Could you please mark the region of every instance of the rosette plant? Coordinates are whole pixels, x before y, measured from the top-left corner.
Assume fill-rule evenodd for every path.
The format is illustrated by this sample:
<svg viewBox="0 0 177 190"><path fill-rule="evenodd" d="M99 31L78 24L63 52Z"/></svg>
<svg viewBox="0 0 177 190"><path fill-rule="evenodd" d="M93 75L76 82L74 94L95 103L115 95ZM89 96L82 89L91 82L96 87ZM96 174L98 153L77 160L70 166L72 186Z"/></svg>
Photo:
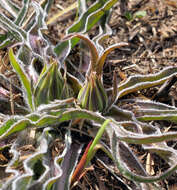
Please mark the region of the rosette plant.
<svg viewBox="0 0 177 190"><path fill-rule="evenodd" d="M107 49L100 48L99 44L80 33L68 34L54 49L40 29L46 26L44 20L47 8L43 9L36 4L37 8L36 16L31 25L33 26L27 33L23 30L18 31L12 23L6 23L1 19L6 29L10 26L14 26L17 35L17 39L22 38L22 42L10 47L8 53L10 62L21 83L23 91L23 98L26 103L24 107L21 106L22 111L20 115L7 116L1 115L2 122L0 126L0 133L1 151L9 146L12 156L11 161L6 164L5 173L9 174L5 182L0 181L1 189L31 189L33 188L51 190L56 189L70 189L84 174L84 169L88 166L98 149L102 150L114 163L123 176L133 181L137 185L152 183L165 178L177 170L177 166L176 161L177 157L177 153L175 149L169 146L166 141L176 139L177 132L163 132L157 125L153 125L147 121L166 120L175 123L177 122L177 111L176 107L152 101L125 99L122 98L126 95L147 88L161 85L173 77L177 74L177 67L168 67L155 74L131 76L126 80L118 84L116 78L116 74L114 74L113 81L113 87L108 89L104 88L104 83L102 75L104 71L103 67L108 54L115 49L128 45L128 43L115 44ZM87 73L85 74L83 83L71 73L67 72L67 64L61 63L56 55L58 55L60 45L65 44L70 45L67 52L64 57L65 59L74 45L72 45L80 39L90 48L90 61ZM162 174L155 176L150 176L131 148L131 144L141 145L142 148L149 153L154 153L161 157L168 165L168 169ZM99 4L99 15L101 15L104 9L109 8L113 5L114 1L109 1L102 6L99 1L94 6ZM117 106L120 101L132 104L132 111L124 110ZM84 134L89 140L77 143L81 139L75 137L73 133ZM24 146L31 144L34 148L29 152L22 151ZM59 140L60 151L54 152L53 148ZM102 160L103 166L112 173L113 172ZM83 144L88 145L82 155ZM104 38L105 33L102 33L98 39ZM9 138L14 139L7 145ZM126 188L130 189L129 185L124 184ZM92 20L93 14L88 19Z"/></svg>
<svg viewBox="0 0 177 190"><path fill-rule="evenodd" d="M113 50L122 46L127 46L127 43L123 43L117 44L99 53L94 42L85 36L80 34L70 34L63 40L69 40L74 37L84 40L88 45L91 51L91 60L88 71L85 77L85 81L82 85L73 75L69 74L62 75L58 68L58 63L51 59L48 69L44 66L32 90L30 79L21 67L13 52L11 47L9 51L9 58L12 65L19 76L25 90L24 93L26 96L27 103L31 109L30 113L25 115L11 117L4 121L0 128L1 140L5 139L12 134L22 131L31 129L36 130L36 140L39 142L38 151L28 158L24 163L25 172L21 176L15 169L16 175L4 186L7 188L13 187L17 188L19 183L23 186L31 187L38 184L40 188L49 189L56 187L68 187L79 179L85 167L89 164L97 149L102 149L115 163L120 171L128 178L141 183L154 182L167 176L176 170L176 164L174 163L175 151L168 147L164 140L170 140L177 137L176 133L168 133L162 134L158 128L142 121L147 120L170 120L176 123L176 108L159 103L144 101L136 101L137 106L144 107L140 114L134 115L132 112L120 109L115 104L120 97L135 91L161 84L172 76L176 75L177 67L169 67L156 74L148 76L135 76L131 77L121 84L116 84L116 79L114 82L114 88L110 89L105 89L102 81L103 65L108 54ZM149 176L134 154L128 146L129 143L137 144L141 144L145 150L154 152L166 159L172 166L165 172L159 176ZM71 144L71 137L72 131L69 126L69 121L72 121L70 125L78 126L81 121L83 129L88 122L96 128L100 128L97 133L93 132L95 136L88 146L78 165L77 164L80 146L76 146L73 140ZM55 129L63 131L62 125L68 125L68 132L65 138L65 148L63 153L51 161L49 148L51 141L57 138ZM101 139L105 130L108 135L106 142L110 145L105 145ZM15 157L8 168L13 167L19 158ZM23 138L17 142L16 146L19 146ZM15 144L12 149L17 154ZM55 172L50 170L51 166L55 168ZM153 105L153 110L149 108L149 104ZM150 145L156 143L156 148ZM34 179L37 172L39 177ZM125 159L128 155L129 159ZM44 185L41 181L45 181ZM50 160L46 161L47 157Z"/></svg>

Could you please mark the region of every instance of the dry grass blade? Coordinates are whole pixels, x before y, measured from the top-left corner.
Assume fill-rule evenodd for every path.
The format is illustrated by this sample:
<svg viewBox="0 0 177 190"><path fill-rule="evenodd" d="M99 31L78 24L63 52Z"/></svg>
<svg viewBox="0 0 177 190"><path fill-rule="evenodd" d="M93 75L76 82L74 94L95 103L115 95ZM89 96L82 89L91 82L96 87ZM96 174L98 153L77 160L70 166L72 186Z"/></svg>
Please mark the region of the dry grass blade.
<svg viewBox="0 0 177 190"><path fill-rule="evenodd" d="M74 3L68 7L61 11L60 11L57 13L47 21L47 25L49 25L57 21L58 18L67 13L70 11L71 11L77 8L78 7L78 3L76 2Z"/></svg>

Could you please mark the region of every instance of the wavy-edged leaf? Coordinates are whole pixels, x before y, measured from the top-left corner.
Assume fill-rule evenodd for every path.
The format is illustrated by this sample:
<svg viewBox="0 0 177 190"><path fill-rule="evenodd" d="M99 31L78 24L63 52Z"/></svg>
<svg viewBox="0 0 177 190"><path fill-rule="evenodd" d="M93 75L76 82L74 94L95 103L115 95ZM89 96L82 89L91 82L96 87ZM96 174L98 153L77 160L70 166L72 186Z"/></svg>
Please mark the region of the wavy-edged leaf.
<svg viewBox="0 0 177 190"><path fill-rule="evenodd" d="M0 130L2 134L0 135L0 139L6 138L8 136L17 132L19 132L25 129L30 126L32 127L32 122L30 122L30 120L23 118L25 119L15 118L13 119L9 119L8 121L1 125Z"/></svg>
<svg viewBox="0 0 177 190"><path fill-rule="evenodd" d="M17 74L18 75L23 86L27 97L27 102L31 110L34 111L33 100L32 92L31 89L31 85L29 80L22 68L22 67L18 62L15 57L14 52L13 54L13 50L14 49L10 48L9 53L9 58L12 65Z"/></svg>
<svg viewBox="0 0 177 190"><path fill-rule="evenodd" d="M86 12L84 12L83 16L82 14L78 20L79 21L75 23L69 28L67 33L80 32L86 32L92 28L100 19L106 12L107 11L116 3L117 3L118 0L107 0L109 1L101 0L96 1L93 5L88 8Z"/></svg>
<svg viewBox="0 0 177 190"><path fill-rule="evenodd" d="M40 2L41 6L46 12L47 14L49 12L54 1L55 0L43 0L43 2Z"/></svg>
<svg viewBox="0 0 177 190"><path fill-rule="evenodd" d="M21 9L18 14L18 16L15 21L15 24L19 26L21 26L24 20L27 15L29 7L29 0L23 0L23 4Z"/></svg>
<svg viewBox="0 0 177 190"><path fill-rule="evenodd" d="M65 180L68 180L69 178L69 174L70 176L72 172L71 171L69 172L66 171L64 175L62 169L63 168L66 166L65 170L66 169L68 168L72 170L73 164L71 156L76 157L72 159L77 159L77 157L79 153L78 147L73 147L71 148L72 141L71 139L71 135L69 131L68 131L65 136L65 148L62 153L54 159L53 163L53 167L50 172L52 173L52 177L46 180L43 186L43 189L48 190L50 190L55 187L59 187L59 189L65 186L66 189L68 184L69 185L69 183L67 184L65 184ZM70 160L71 160L71 165L67 162ZM70 156L67 159L66 155ZM62 161L62 168L61 167L61 163ZM63 160L66 159L66 161ZM65 165L68 164L68 166ZM75 150L74 152L72 151Z"/></svg>
<svg viewBox="0 0 177 190"><path fill-rule="evenodd" d="M114 118L115 120L120 122L121 121L132 121L136 120L135 117L132 112L124 110L123 110L120 108L114 105L109 109L108 113L106 113L106 116Z"/></svg>
<svg viewBox="0 0 177 190"><path fill-rule="evenodd" d="M140 121L153 121L157 120L155 121L162 120L170 121L176 123L177 123L177 117L176 110L174 114L169 111L170 112L166 111L167 112L163 114L162 115L158 115L158 113L156 112L157 115L152 115L153 114L147 115L146 115L138 117L136 118ZM159 114L160 114L162 113L159 112Z"/></svg>
<svg viewBox="0 0 177 190"><path fill-rule="evenodd" d="M41 136L39 140L39 145L36 152L30 156L23 162L24 168L24 172L23 174L18 176L13 182L13 189L16 190L18 189L21 190L29 188L31 188L34 186L42 189L42 186L48 176L48 173L50 169L48 165L47 165L45 161L46 157L45 157L49 150L49 146L51 142L52 138L51 134L49 132L50 128L46 128Z"/></svg>
<svg viewBox="0 0 177 190"><path fill-rule="evenodd" d="M2 0L3 2L0 1L0 5L2 3L6 10L10 11L10 15L11 14L18 14L13 16L15 16L15 20L16 21L12 22L6 17L7 18L3 18L1 14L1 16L3 19L4 22L8 21L9 22L3 24L5 27L7 24L8 23L8 33L4 35L7 37L2 41L0 38L1 46L0 44L0 48L2 48L7 47L10 43L11 45L14 40L13 41L12 36L13 38L14 36L17 41L21 41L21 37L23 36L25 40L26 34L24 33L26 32L22 30L17 26L21 26L21 24L25 18L27 14L29 6L29 0L23 0L23 7L20 9L16 7L15 8L15 3L14 6L12 2L7 0L5 3L4 0ZM22 36L20 36L20 32L22 32ZM15 28L16 30L16 31L14 30ZM3 16L5 17L5 15ZM14 12L15 10L15 13ZM7 29L6 27L5 28Z"/></svg>
<svg viewBox="0 0 177 190"><path fill-rule="evenodd" d="M20 163L19 162L20 154L18 150L17 149L19 145L18 142L14 142L12 146L10 151L12 155L12 158L6 169L6 172L12 174L12 176L6 181L7 182L3 184L1 189L4 190L11 190L12 188L12 182L20 175L19 171L16 170L15 167L18 167Z"/></svg>
<svg viewBox="0 0 177 190"><path fill-rule="evenodd" d="M18 13L20 10L20 8L14 3L10 0L1 0L0 3L1 8L2 7L12 15L12 16L16 18L18 14Z"/></svg>
<svg viewBox="0 0 177 190"><path fill-rule="evenodd" d="M27 33L22 29L12 22L11 20L1 13L0 14L0 26L6 30L19 42L24 41L26 39L27 35Z"/></svg>
<svg viewBox="0 0 177 190"><path fill-rule="evenodd" d="M9 34L7 33L5 34L0 34L0 49L2 49L6 47L12 42L13 42L12 38L11 40Z"/></svg>
<svg viewBox="0 0 177 190"><path fill-rule="evenodd" d="M85 12L79 17L78 21L71 26L67 31L67 34L76 32L80 32L84 33L91 29L101 18L115 3L117 3L118 0L107 0L109 1L97 0L92 6L88 8L86 12ZM77 44L79 40L75 38L74 37L71 41L71 44L68 43L70 42L64 42L66 48L70 49L70 45L73 47ZM62 51L61 45L62 47L63 45L64 44L60 43L54 48L55 53L60 57L60 54L64 53ZM65 55L62 55L63 59L64 60L68 54L70 52L65 52Z"/></svg>
<svg viewBox="0 0 177 190"><path fill-rule="evenodd" d="M140 75L132 76L127 80L118 86L118 98L120 98L123 96L136 91L138 90L142 90L143 89L153 87L162 84L168 79L173 76L177 74L177 67L168 67L155 74L144 75Z"/></svg>
<svg viewBox="0 0 177 190"><path fill-rule="evenodd" d="M120 156L118 143L120 142L117 138L114 132L113 131L109 133L111 141L112 155L113 153L114 160L120 172L126 177L131 180L139 182L148 183L156 182L156 181L165 179L167 177L173 173L177 168L177 164L176 164L172 166L162 174L158 176L145 176L137 174L136 174L127 167L124 161L125 160L122 160L121 156Z"/></svg>
<svg viewBox="0 0 177 190"><path fill-rule="evenodd" d="M46 115L40 119L40 120L35 123L36 126L41 127L49 125L54 125L58 123L75 119L83 119L94 120L94 121L102 124L105 120L105 118L99 114L97 112L97 114L93 112L82 109L74 108L68 108L68 109L56 111L54 112L51 111L50 114L52 115Z"/></svg>
<svg viewBox="0 0 177 190"><path fill-rule="evenodd" d="M145 144L156 143L166 141L173 140L177 138L177 133L175 132L169 132L167 133L162 134L146 135L141 135L143 134L139 135L137 134L129 133L130 136L129 137L127 133L127 136L119 136L119 139L122 141L124 141L128 143L139 144Z"/></svg>
<svg viewBox="0 0 177 190"><path fill-rule="evenodd" d="M135 114L136 118L140 121L163 120L167 120L172 122L177 123L177 119L176 114L177 116L177 111L176 107L168 105L165 104L152 101L134 100L129 99L131 100L126 100L123 102L128 101L129 103L132 102L133 104L133 111Z"/></svg>
<svg viewBox="0 0 177 190"><path fill-rule="evenodd" d="M48 114L49 113L52 111L59 111L61 108L61 110L67 108L75 107L75 99L73 98L67 98L69 99L59 100L55 100L46 105L45 104L38 107L37 109L37 113L41 114L46 113ZM32 113L31 115L33 115Z"/></svg>
<svg viewBox="0 0 177 190"><path fill-rule="evenodd" d="M144 110L140 110L142 111L138 110L136 111L136 115L138 118L141 117L146 117L150 116L149 117L153 116L153 117L157 116L161 116L163 117L164 115L168 115L168 116L177 114L177 110L158 110L148 109L146 110L145 108Z"/></svg>
<svg viewBox="0 0 177 190"><path fill-rule="evenodd" d="M84 35L83 34L79 34L75 33L77 34L70 34L66 36L63 40L66 41L64 40L69 40L73 38L77 38L76 37L83 40L88 46L90 50L91 54L91 67L94 69L96 66L97 61L99 57L99 55L96 47L92 40L91 40Z"/></svg>
<svg viewBox="0 0 177 190"><path fill-rule="evenodd" d="M138 112L138 108L144 110L167 110L165 111L172 110L177 110L177 108L174 106L172 106L162 103L149 100L135 99L124 99L120 100L120 102L131 103L134 105L135 109L137 108L136 112L137 110Z"/></svg>
<svg viewBox="0 0 177 190"><path fill-rule="evenodd" d="M146 144L157 143L172 140L176 138L177 134L176 132L159 133L157 130L157 129L154 128L154 133L152 129L150 129L151 131L151 133L146 133L142 130L133 131L133 132L126 130L126 127L128 123L120 122L122 123L115 123L111 125L112 129L113 130L114 130L117 137L120 141L123 141L127 143L138 144ZM140 122L140 126L142 125ZM110 133L109 131L108 129L108 133ZM119 125L119 127L116 126ZM151 127L150 125L149 127Z"/></svg>
<svg viewBox="0 0 177 190"><path fill-rule="evenodd" d="M32 4L36 12L35 20L34 24L32 28L30 28L30 31L34 32L32 33L34 34L38 32L40 34L38 35L42 35L40 33L41 30L43 29L47 29L47 26L45 22L45 19L47 15L46 11L44 10L43 9L38 3L33 2ZM39 36L41 37L43 36Z"/></svg>
<svg viewBox="0 0 177 190"><path fill-rule="evenodd" d="M14 118L10 118L6 121L0 126L0 136L1 136L8 130L10 129L8 128L12 128L10 127L17 122L20 118L18 117L16 118L15 116Z"/></svg>
<svg viewBox="0 0 177 190"><path fill-rule="evenodd" d="M101 54L104 50L103 46L100 44L102 43L104 39L108 38L112 33L112 29L111 28L108 24L110 17L111 13L110 15L110 10L106 12L100 20L99 23L99 34L95 37L93 38L93 42L94 40L97 47L99 54L100 56Z"/></svg>
<svg viewBox="0 0 177 190"><path fill-rule="evenodd" d="M29 27L27 28L28 32L27 39L28 43L32 49L33 51L33 53L35 53L42 58L41 56L47 55L45 51L46 49L46 46L49 46L48 42L44 38L41 31L47 29L47 26L45 22L45 19L47 15L46 11L42 9L42 7L37 3L33 2L32 4L34 8L36 13L34 19L32 19L31 23L27 25ZM45 47L42 47L41 43L38 41L41 41Z"/></svg>
<svg viewBox="0 0 177 190"><path fill-rule="evenodd" d="M65 121L67 121L75 119L86 119L93 120L98 123L102 124L105 120L105 118L99 114L98 113L96 114L93 112L85 110L82 110L78 108L67 108L63 109L62 107L62 109L52 111L52 110L47 112L49 113L39 114L35 113L24 116L19 117L11 118L1 125L0 130L0 139L3 139L12 134L23 130L29 127L40 127L55 126L55 125ZM44 108L46 106L43 106L43 110Z"/></svg>
<svg viewBox="0 0 177 190"><path fill-rule="evenodd" d="M81 152L82 145L79 145L75 143L73 144L71 144L70 149L69 148L65 156L64 157L61 167L62 171L63 171L63 175L59 178L55 185L58 189L69 190L70 185L70 181L73 170L76 165L76 164Z"/></svg>
<svg viewBox="0 0 177 190"><path fill-rule="evenodd" d="M155 153L165 160L168 164L169 165L173 165L177 163L175 161L177 158L176 150L171 147L167 146L167 143L165 142L161 142L163 143L156 143L156 148L153 144L151 145L143 145L144 150L146 150L152 153Z"/></svg>

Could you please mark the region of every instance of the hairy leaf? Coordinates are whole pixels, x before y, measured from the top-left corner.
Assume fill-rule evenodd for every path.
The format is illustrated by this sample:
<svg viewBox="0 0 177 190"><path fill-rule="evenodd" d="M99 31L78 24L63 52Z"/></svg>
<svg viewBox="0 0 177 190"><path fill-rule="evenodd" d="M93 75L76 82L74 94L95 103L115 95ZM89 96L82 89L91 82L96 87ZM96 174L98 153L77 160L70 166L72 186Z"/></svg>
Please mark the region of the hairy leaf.
<svg viewBox="0 0 177 190"><path fill-rule="evenodd" d="M115 44L103 51L103 52L99 58L97 63L96 66L96 71L100 76L103 70L103 66L105 62L105 60L108 54L115 49L118 48L126 46L128 46L128 43L124 42L116 44Z"/></svg>
<svg viewBox="0 0 177 190"><path fill-rule="evenodd" d="M118 98L120 98L123 96L136 91L139 90L155 86L162 84L168 79L173 76L177 74L177 67L168 67L164 69L156 74L142 75L133 76L131 77L127 80L118 86Z"/></svg>
<svg viewBox="0 0 177 190"><path fill-rule="evenodd" d="M106 1L98 0L98 1L88 8L86 12L85 12L79 17L78 21L71 26L67 31L67 34L76 32L80 32L84 33L91 29L101 18L115 3L117 3L118 0L112 0ZM68 43L70 42L64 42L65 50L68 49L70 49L70 46L73 47L77 44L79 40L75 38L74 38L71 40L71 44ZM54 49L55 53L60 57L60 53L61 55L63 50L61 47L62 46L63 48L63 43L59 43ZM64 56L63 54L62 57L62 61L65 59L69 52L65 52Z"/></svg>
<svg viewBox="0 0 177 190"><path fill-rule="evenodd" d="M127 167L126 168L125 164L119 155L119 153L118 144L116 143L120 142L116 137L115 133L113 131L112 133L108 133L113 135L110 136L112 144L111 142L112 151L114 158L115 161L120 172L129 179L135 181L146 183L150 183L155 182L159 180L165 179L165 178L173 173L177 168L177 164L174 165L167 170L162 174L158 176L144 176L136 174Z"/></svg>
<svg viewBox="0 0 177 190"><path fill-rule="evenodd" d="M80 147L76 146L71 146L72 142L71 137L71 135L69 131L68 132L65 136L65 148L62 153L59 156L55 157L54 162L53 160L51 170L50 172L52 173L52 177L46 180L46 181L43 186L43 189L47 190L51 190L53 188L57 188L66 189L69 187L69 179L72 172L71 171L74 163L74 159L78 160L77 159L77 158L80 152L78 148ZM62 167L65 171L66 169L66 171L63 175ZM67 169L71 169L70 170L68 173ZM66 182L67 180L68 184L64 182ZM61 167L61 163L62 161L62 165ZM70 162L71 160L71 164ZM65 167L67 168L64 168Z"/></svg>
<svg viewBox="0 0 177 190"><path fill-rule="evenodd" d="M16 4L9 0L1 0L0 3L1 8L2 7L10 13L10 14L16 18L20 9Z"/></svg>
<svg viewBox="0 0 177 190"><path fill-rule="evenodd" d="M23 71L21 66L17 61L13 52L13 50L14 49L10 48L9 53L9 58L12 65L14 69L17 73L21 81L25 91L27 98L27 102L29 106L32 111L34 110L33 101L32 93L31 89L31 85L29 80L24 71Z"/></svg>
<svg viewBox="0 0 177 190"><path fill-rule="evenodd" d="M1 13L0 14L0 26L9 32L10 32L11 35L19 42L23 41L25 40L27 36L26 32L11 21L11 20Z"/></svg>
<svg viewBox="0 0 177 190"><path fill-rule="evenodd" d="M24 20L27 15L29 7L29 0L23 0L23 6L21 10L19 11L18 16L15 21L15 24L19 26L21 26Z"/></svg>

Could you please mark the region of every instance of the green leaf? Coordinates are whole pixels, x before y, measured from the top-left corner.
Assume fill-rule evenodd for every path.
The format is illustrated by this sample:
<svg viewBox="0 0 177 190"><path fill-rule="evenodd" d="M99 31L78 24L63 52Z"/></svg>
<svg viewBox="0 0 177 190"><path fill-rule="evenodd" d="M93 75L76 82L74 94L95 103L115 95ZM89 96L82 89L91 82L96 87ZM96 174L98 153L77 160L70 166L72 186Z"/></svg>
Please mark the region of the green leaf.
<svg viewBox="0 0 177 190"><path fill-rule="evenodd" d="M87 156L86 164L84 165L87 165L93 157L95 153L94 149L95 147L99 142L104 132L106 127L110 122L112 120L108 119L104 121L104 122L97 133L96 136L93 141L88 151Z"/></svg>
<svg viewBox="0 0 177 190"><path fill-rule="evenodd" d="M46 12L47 14L49 12L54 2L54 0L46 0L42 2L41 5L41 6Z"/></svg>
<svg viewBox="0 0 177 190"><path fill-rule="evenodd" d="M0 130L0 136L1 136L7 131L8 131L11 126L19 120L16 118L9 118L6 122L1 125Z"/></svg>
<svg viewBox="0 0 177 190"><path fill-rule="evenodd" d="M177 138L177 133L173 132L169 133L159 134L146 135L133 133L129 133L130 136L129 137L127 132L127 136L119 136L118 138L122 141L129 143L136 144L145 144L158 143L160 142L172 140Z"/></svg>
<svg viewBox="0 0 177 190"><path fill-rule="evenodd" d="M81 15L77 22L72 25L68 30L67 33L80 32L84 31L85 32L92 28L99 20L103 15L105 12L105 11L110 9L112 7L109 7L111 2L112 6L118 1L116 0L111 0L107 1L99 0L87 9L87 11L83 12L85 13ZM98 16L100 17L96 17L96 15Z"/></svg>
<svg viewBox="0 0 177 190"><path fill-rule="evenodd" d="M58 123L75 119L85 119L94 120L94 121L102 124L105 120L105 118L98 114L96 114L93 112L82 109L73 108L67 109L63 110L63 109L58 111L52 112L51 110L50 115L46 115L40 119L40 120L35 123L36 126L41 127L52 125L56 125Z"/></svg>
<svg viewBox="0 0 177 190"><path fill-rule="evenodd" d="M133 16L131 12L127 11L125 14L126 19L129 21L131 21L133 18Z"/></svg>
<svg viewBox="0 0 177 190"><path fill-rule="evenodd" d="M34 90L34 98L35 106L37 107L42 104L46 104L49 103L49 97L48 95L50 83L52 82L53 73L54 65L51 65L48 69L43 75L38 82Z"/></svg>
<svg viewBox="0 0 177 190"><path fill-rule="evenodd" d="M58 71L58 66L57 62L52 62L51 65L45 73L40 77L38 82L34 90L34 99L36 107L37 107L42 104L46 104L56 99L64 99L68 98L69 94L67 94L67 91L69 87L67 84L65 86L64 80L59 70Z"/></svg>
<svg viewBox="0 0 177 190"><path fill-rule="evenodd" d="M123 96L136 91L152 87L162 84L168 79L177 74L177 67L169 67L165 68L161 71L155 74L144 75L140 75L132 76L126 80L126 81L119 85L118 86L118 98L120 98Z"/></svg>
<svg viewBox="0 0 177 190"><path fill-rule="evenodd" d="M137 100L134 105L135 106L134 110L136 117L139 121L145 121L162 120L172 121L171 122L177 123L177 109L175 107L160 103L151 101L139 101Z"/></svg>
<svg viewBox="0 0 177 190"><path fill-rule="evenodd" d="M101 18L104 14L106 14L108 10L110 10L114 4L116 4L118 0L109 0L107 1L103 0L99 0L95 3L90 7L89 7L85 13L81 15L77 22L72 25L67 31L68 35L70 33L80 32L84 33L91 29ZM63 48L59 47L64 45L61 43L54 48L55 53L59 56L62 54L62 49ZM77 44L79 40L75 38L74 37L71 41L71 44L65 42L65 46L69 46L73 47ZM64 56L62 56L64 60L66 58L67 54Z"/></svg>
<svg viewBox="0 0 177 190"><path fill-rule="evenodd" d="M174 114L173 115L173 111L169 112L168 113L168 110L166 114L159 115L157 114L159 113L155 113L158 115L151 115L152 114L138 117L136 118L140 121L154 121L163 120L170 121L176 123L177 123L177 117L176 110ZM160 112L159 114L161 114Z"/></svg>
<svg viewBox="0 0 177 190"><path fill-rule="evenodd" d="M112 33L112 29L111 28L108 24L111 16L111 14L110 10L106 12L102 17L99 22L99 34L93 38L94 43L95 42L97 49L99 53L100 56L104 50L103 45L102 46L103 40L104 40L109 37Z"/></svg>
<svg viewBox="0 0 177 190"><path fill-rule="evenodd" d="M51 144L52 139L56 139L50 134L50 128L46 128L38 140L38 146L35 153L31 155L23 162L24 170L23 174L20 175L16 177L15 181L13 182L13 186L15 190L24 190L28 188L33 188L34 186L39 189L42 189L43 184L46 180L46 178L48 178L49 167L48 163L50 162L45 161L48 159L47 154L51 156L49 148L50 142Z"/></svg>
<svg viewBox="0 0 177 190"><path fill-rule="evenodd" d="M32 122L29 121L31 120L20 118L22 119L18 118L13 118L15 119L11 119L6 122L5 123L1 125L0 130L0 140L2 137L2 139L7 137L8 136L12 134L23 130L30 126L32 126Z"/></svg>
<svg viewBox="0 0 177 190"><path fill-rule="evenodd" d="M25 31L18 26L14 23L11 20L1 13L0 14L0 23L4 29L8 31L18 42L24 41L26 39L27 35L26 31Z"/></svg>
<svg viewBox="0 0 177 190"><path fill-rule="evenodd" d="M20 8L14 3L10 0L1 0L0 2L0 6L1 6L7 11L14 17L16 18L18 14L18 13L20 10Z"/></svg>
<svg viewBox="0 0 177 190"><path fill-rule="evenodd" d="M21 26L23 22L25 19L25 18L27 15L29 7L29 0L23 0L23 5L21 9L18 14L18 16L15 21L15 24L19 26Z"/></svg>
<svg viewBox="0 0 177 190"><path fill-rule="evenodd" d="M93 112L82 109L76 108L64 108L62 104L60 105L61 109L57 108L55 104L51 107L47 105L43 105L41 109L39 109L39 112L35 112L35 113L24 116L12 118L9 118L6 122L1 125L0 130L0 139L3 139L12 134L23 130L30 127L41 127L56 126L56 125L61 123L62 122L71 120L76 119L85 119L92 120L98 123L102 124L105 120L106 119L99 114L96 114ZM54 106L56 108L53 110ZM65 99L65 103L67 103Z"/></svg>
<svg viewBox="0 0 177 190"><path fill-rule="evenodd" d="M26 75L21 66L17 61L13 52L13 50L14 49L10 48L9 53L9 58L12 65L14 69L18 75L21 82L24 88L26 96L27 96L27 102L31 110L34 111L33 101L33 97L31 89L31 85L29 80Z"/></svg>
<svg viewBox="0 0 177 190"><path fill-rule="evenodd" d="M5 34L0 34L0 43L2 43L4 41L8 39L8 34L7 33Z"/></svg>
<svg viewBox="0 0 177 190"><path fill-rule="evenodd" d="M0 49L2 49L6 47L11 43L13 42L13 39L8 38L10 37L8 33L4 34L0 34Z"/></svg>
<svg viewBox="0 0 177 190"><path fill-rule="evenodd" d="M111 136L110 137L112 144L111 142L112 151L114 159L115 162L119 170L124 176L133 181L135 181L145 183L149 183L156 182L156 181L165 179L167 177L177 170L177 164L174 165L167 170L165 172L158 176L145 176L134 174L132 170L131 172L127 166L126 166L124 161L123 161L119 155L119 153L117 147L118 147L117 144L119 141L114 132L113 132Z"/></svg>

